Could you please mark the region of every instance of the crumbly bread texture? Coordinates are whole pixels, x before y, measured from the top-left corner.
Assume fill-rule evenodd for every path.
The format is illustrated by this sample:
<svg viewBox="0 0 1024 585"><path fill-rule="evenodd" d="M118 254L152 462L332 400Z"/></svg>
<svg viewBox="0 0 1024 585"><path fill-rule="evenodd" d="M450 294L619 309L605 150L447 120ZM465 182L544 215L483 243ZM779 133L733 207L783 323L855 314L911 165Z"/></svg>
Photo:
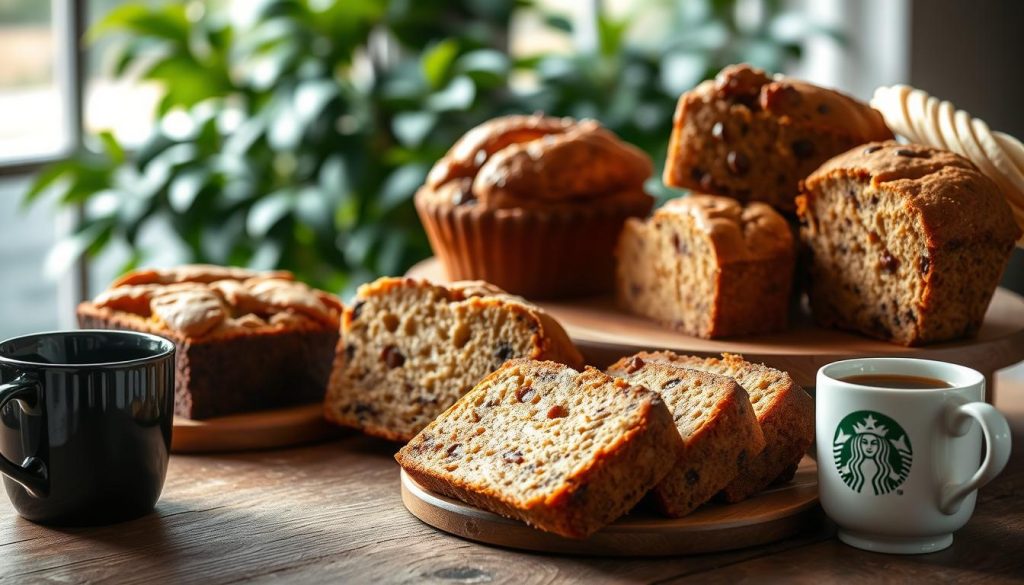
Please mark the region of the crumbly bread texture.
<svg viewBox="0 0 1024 585"><path fill-rule="evenodd" d="M167 269L142 269L126 274L92 301L80 304L77 311L80 326L90 328L126 329L157 334L172 340L176 346L175 415L188 418L203 419L240 412L322 400L338 335L342 305L336 297L294 281L290 272L258 272L245 269L203 265L190 265Z"/></svg>
<svg viewBox="0 0 1024 585"><path fill-rule="evenodd" d="M607 369L607 374L657 392L672 413L676 427L685 445L676 466L651 492L660 509L669 516L681 518L709 500L747 469L747 464L764 449L765 439L746 392L731 378L665 363L645 361L640 354L622 358Z"/></svg>
<svg viewBox="0 0 1024 585"><path fill-rule="evenodd" d="M762 71L744 64L726 67L715 78L682 95L678 102L663 180L667 185L687 188L706 193L731 196L743 201L754 200L763 201L790 215L795 211L794 199L799 192L799 183L824 161L861 143L893 138L880 114L866 104L838 92L780 76L770 77Z"/></svg>
<svg viewBox="0 0 1024 585"><path fill-rule="evenodd" d="M325 400L325 415L328 420L391 440L407 441L507 359L522 357L551 360L582 368L582 357L559 324L541 309L483 282L464 282L443 286L412 279L385 277L360 288L352 306L345 312L339 345Z"/></svg>
<svg viewBox="0 0 1024 585"><path fill-rule="evenodd" d="M728 197L692 195L669 201L646 220L628 219L617 246L616 292L619 305L632 312L651 318L682 332L707 338L771 332L785 329L796 253L793 237L785 219L765 203L742 204Z"/></svg>
<svg viewBox="0 0 1024 585"><path fill-rule="evenodd" d="M654 202L642 187L653 171L649 158L639 149L624 142L595 121L534 115L499 117L478 126L462 137L432 169L425 184L415 195L415 205L435 253L452 279L483 279L513 293L536 299L591 294L610 291L614 272L612 248L626 218L646 216Z"/></svg>
<svg viewBox="0 0 1024 585"><path fill-rule="evenodd" d="M514 359L505 363L429 425L396 454L396 459L406 472L426 488L562 536L582 539L626 513L673 468L682 445L671 415L657 393L612 378L590 367L581 372L554 362Z"/></svg>
<svg viewBox="0 0 1024 585"><path fill-rule="evenodd" d="M775 481L787 481L792 478L798 464L814 440L814 404L809 395L785 372L746 361L740 355L724 354L721 359L677 355L671 351L637 353L644 362L666 363L681 367L704 371L731 378L746 390L765 439L765 447L761 453L748 462L746 469L720 492L727 502L738 502L760 491Z"/></svg>
<svg viewBox="0 0 1024 585"><path fill-rule="evenodd" d="M917 145L905 145L890 141L857 147L827 162L806 180L800 200L801 238L811 256L809 295L814 318L820 325L842 328L907 345L946 341L976 334L982 323L985 313L1020 230L996 185L969 161L953 153Z"/></svg>

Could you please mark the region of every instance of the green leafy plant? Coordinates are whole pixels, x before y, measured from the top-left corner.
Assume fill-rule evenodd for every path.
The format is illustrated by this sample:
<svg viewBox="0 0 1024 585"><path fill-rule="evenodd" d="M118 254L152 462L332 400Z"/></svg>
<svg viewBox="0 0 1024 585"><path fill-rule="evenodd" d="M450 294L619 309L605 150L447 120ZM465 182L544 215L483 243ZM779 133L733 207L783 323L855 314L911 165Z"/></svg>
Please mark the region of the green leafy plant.
<svg viewBox="0 0 1024 585"><path fill-rule="evenodd" d="M774 70L799 56L799 36L777 34L774 23L787 17L777 2L758 2L765 16L744 27L734 1L654 2L648 7L670 17L673 31L657 43L642 45L629 40L637 17L618 20L598 14L596 47L570 54L510 55L508 37L514 13L538 8L517 0L267 0L259 3L123 5L110 12L89 35L117 43L108 59L114 76L135 76L159 82L165 90L156 111L159 122L150 139L130 153L110 133L102 133L70 159L42 171L25 197L29 203L47 194L67 206L85 206L80 228L54 250L57 262L100 253L113 241L126 242L133 253L125 269L147 262L151 251L140 246L139 234L149 222L166 222L187 251L187 261L288 269L314 285L339 292L381 274L397 274L430 252L410 200L432 164L466 129L504 113L537 111L598 119L660 160L664 158L673 108L679 93L731 62L744 60ZM559 15L546 15L545 24L554 34L573 35L573 26ZM523 90L511 82L516 76L532 78L532 87ZM231 12L240 5L250 8L246 15ZM655 176L651 189L666 193Z"/></svg>

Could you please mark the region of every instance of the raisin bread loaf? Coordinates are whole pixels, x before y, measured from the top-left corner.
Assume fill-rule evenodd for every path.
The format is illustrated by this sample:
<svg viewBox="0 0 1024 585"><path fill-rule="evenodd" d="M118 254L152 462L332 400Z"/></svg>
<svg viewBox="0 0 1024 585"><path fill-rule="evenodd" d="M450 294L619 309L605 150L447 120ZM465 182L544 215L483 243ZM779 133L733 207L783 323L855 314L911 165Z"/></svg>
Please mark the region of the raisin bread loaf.
<svg viewBox="0 0 1024 585"><path fill-rule="evenodd" d="M801 237L811 254L809 296L814 317L819 324L851 330L906 345L914 345L949 340L976 334L1020 231L1014 222L1011 210L995 184L969 161L953 153L919 145L902 145L892 141L860 146L827 162L807 179L800 199Z"/></svg>
<svg viewBox="0 0 1024 585"><path fill-rule="evenodd" d="M153 333L170 339L176 344L175 415L200 420L240 412L322 400L338 336L342 305L336 297L294 281L288 272L257 272L244 269L192 264L171 269L141 269L124 275L91 302L83 302L76 311L82 328L125 329Z"/></svg>
<svg viewBox="0 0 1024 585"><path fill-rule="evenodd" d="M545 530L572 538L584 538L628 511L673 468L682 445L668 409L655 392L616 380L590 367L582 373L554 362L513 359L487 377L429 425L396 454L396 459L409 475L426 488Z"/></svg>
<svg viewBox="0 0 1024 585"><path fill-rule="evenodd" d="M341 339L325 400L325 415L328 420L394 441L407 441L507 359L523 357L558 361L579 368L583 359L559 324L539 308L483 282L465 282L442 286L412 279L382 278L360 288L351 307L344 314Z"/></svg>
<svg viewBox="0 0 1024 585"><path fill-rule="evenodd" d="M815 413L812 399L787 373L759 364L748 362L738 355L724 354L721 359L679 355L667 351L636 354L645 362L666 363L681 367L699 370L732 378L746 390L765 439L765 448L748 463L746 470L724 488L721 493L726 501L735 502L745 499L776 481L787 481L792 478L799 462L813 442Z"/></svg>
<svg viewBox="0 0 1024 585"><path fill-rule="evenodd" d="M795 255L794 241L787 222L768 205L760 203L741 204L731 198L703 195L694 195L669 201L647 220L628 219L617 246L617 298L620 305L631 312L651 318L682 332L708 338L779 331L786 326Z"/></svg>
<svg viewBox="0 0 1024 585"><path fill-rule="evenodd" d="M824 161L861 143L893 138L880 114L865 104L838 92L780 76L771 77L747 64L725 67L715 78L682 95L678 102L663 180L667 185L687 188L706 193L731 196L744 201L754 200L763 201L788 214L793 214L799 183Z"/></svg>
<svg viewBox="0 0 1024 585"><path fill-rule="evenodd" d="M671 364L645 361L640 354L622 358L607 369L608 374L659 393L672 414L677 429L683 439L684 447L677 464L651 492L661 511L672 517L683 517L710 499L746 470L748 462L760 453L765 445L765 439L746 392L732 378L675 366Z"/></svg>

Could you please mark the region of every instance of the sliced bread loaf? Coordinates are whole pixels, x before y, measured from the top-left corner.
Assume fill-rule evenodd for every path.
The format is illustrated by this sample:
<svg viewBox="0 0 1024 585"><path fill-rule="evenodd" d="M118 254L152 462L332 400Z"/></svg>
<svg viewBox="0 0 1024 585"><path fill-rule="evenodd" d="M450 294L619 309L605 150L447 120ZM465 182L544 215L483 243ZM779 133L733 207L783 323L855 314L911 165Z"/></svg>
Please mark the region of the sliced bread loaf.
<svg viewBox="0 0 1024 585"><path fill-rule="evenodd" d="M576 538L586 537L630 510L653 487L667 475L677 460L682 442L667 408L657 393L612 378L590 367L581 372L554 362L513 359L504 364L430 424L395 455L406 472L426 488L556 534Z"/></svg>
<svg viewBox="0 0 1024 585"><path fill-rule="evenodd" d="M732 378L662 363L645 361L640 355L623 358L608 368L607 373L630 383L642 386L659 393L671 412L677 429L683 440L684 448L676 465L651 492L663 513L673 517L682 517L710 499L745 471L749 462L763 450L765 439L746 392Z"/></svg>
<svg viewBox="0 0 1024 585"><path fill-rule="evenodd" d="M325 398L325 415L328 420L391 440L407 441L507 359L518 357L553 360L579 368L583 360L559 324L537 307L483 282L465 282L442 286L423 281L401 278L382 278L359 289L353 304L346 309L342 323L342 334Z"/></svg>
<svg viewBox="0 0 1024 585"><path fill-rule="evenodd" d="M721 359L679 355L666 351L636 354L646 362L660 362L708 372L732 378L747 391L755 414L763 432L766 444L762 452L748 463L747 469L721 491L725 501L736 502L745 499L776 481L787 481L792 478L797 465L814 440L814 404L809 395L785 372L746 361L739 355L724 354Z"/></svg>

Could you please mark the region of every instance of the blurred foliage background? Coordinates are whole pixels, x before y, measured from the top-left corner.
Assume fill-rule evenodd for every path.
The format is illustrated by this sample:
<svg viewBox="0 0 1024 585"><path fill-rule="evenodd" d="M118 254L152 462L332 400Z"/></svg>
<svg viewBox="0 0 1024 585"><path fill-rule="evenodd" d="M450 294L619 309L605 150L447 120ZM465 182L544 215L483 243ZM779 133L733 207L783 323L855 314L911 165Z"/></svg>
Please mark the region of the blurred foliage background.
<svg viewBox="0 0 1024 585"><path fill-rule="evenodd" d="M659 170L647 186L661 199L670 195L659 181L677 96L729 63L746 62L777 72L799 59L803 42L809 35L828 34L778 0L655 0L639 3L628 14L613 17L595 0L583 22L525 0L240 0L115 6L90 31L88 42L104 51L103 60L113 75L156 81L163 87L154 132L141 146L128 149L111 132L89 137L72 158L42 171L24 198L27 205L45 197L85 211L78 229L52 251L50 264L59 268L83 254L100 255L114 242L126 243L132 254L123 270L148 263L154 251L139 244L139 233L150 222L164 222L187 251L186 261L287 269L320 288L342 293L380 274L398 274L431 252L410 200L431 166L468 129L496 115L534 112L595 118L651 155ZM516 16L529 10L547 38L564 37L563 49L513 47L510 30Z"/></svg>

